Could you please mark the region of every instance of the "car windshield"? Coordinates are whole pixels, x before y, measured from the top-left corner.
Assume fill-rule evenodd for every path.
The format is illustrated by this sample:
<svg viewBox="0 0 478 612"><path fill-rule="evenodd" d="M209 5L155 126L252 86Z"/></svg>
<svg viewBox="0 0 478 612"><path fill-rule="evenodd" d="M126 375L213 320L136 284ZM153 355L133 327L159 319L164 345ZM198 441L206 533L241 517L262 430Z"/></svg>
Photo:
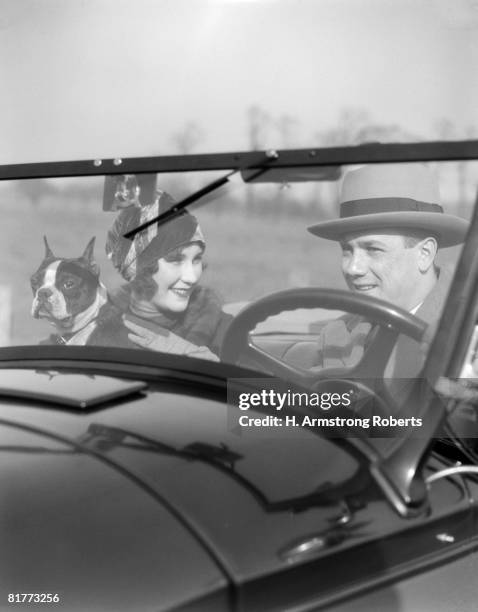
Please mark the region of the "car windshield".
<svg viewBox="0 0 478 612"><path fill-rule="evenodd" d="M288 169L251 178L251 171L229 177L227 183L192 203L188 213L159 223L155 222L128 238L123 237L195 193L229 174L223 171L86 176L3 181L0 185L4 232L1 247L5 264L0 271L0 337L2 346L57 344L69 346L109 346L138 351L174 353L213 362L222 359L265 372L272 372L266 361L236 354L234 347L224 353L224 340L235 316L270 293L307 288L340 289L352 295L386 301L420 317L420 308L437 281L442 293L433 315L421 314L426 323L437 323L472 212L478 175L477 162L442 162L431 164L332 166L319 169ZM358 311L339 296L332 305L319 296L312 302L299 297L292 305L285 303L246 325L242 334L258 351L306 373L333 366L348 367L360 362L364 352L350 352L340 335L344 317L360 315L374 323L373 313ZM360 207L372 201L361 193L361 175L368 187L384 169L399 176L399 184L384 194L391 200L407 201L404 191L413 190L414 172L426 172L437 192L432 207L441 204L444 212L390 212L384 227L373 223L374 210L343 211L344 199L354 205L354 188ZM438 250L418 275L432 274L432 280L417 295L407 275L416 273L402 259L411 256L429 234L438 238ZM333 233L339 215L350 215L345 233ZM324 350L324 326L336 353L318 357ZM370 229L356 224L363 212L373 215ZM437 226L427 226L429 214L440 219ZM130 352L128 359L135 360L136 352ZM424 350L416 342L416 353Z"/></svg>
<svg viewBox="0 0 478 612"><path fill-rule="evenodd" d="M478 170L466 145L452 153L453 145L476 138L477 9L474 0L438 0L430 4L406 0L302 0L299 11L293 0L168 0L156 3L139 0L133 12L128 3L118 3L113 13L108 3L53 3L48 14L34 3L5 2L0 49L6 59L3 78L0 202L3 214L0 279L0 344L21 360L32 354L52 355L51 345L86 357L93 347L115 347L125 362L155 363L161 356L179 355L187 368L217 372L218 360L310 386L332 376L396 381L419 376L435 337L475 201ZM386 160L435 160L385 177L359 166ZM186 198L188 213L157 226L150 221ZM384 155L379 143L392 147L414 142L405 156ZM258 175L260 168L277 162L282 170ZM442 143L438 157L426 150L434 140ZM471 346L468 361L473 363L476 350ZM83 160L78 168L66 160Z"/></svg>

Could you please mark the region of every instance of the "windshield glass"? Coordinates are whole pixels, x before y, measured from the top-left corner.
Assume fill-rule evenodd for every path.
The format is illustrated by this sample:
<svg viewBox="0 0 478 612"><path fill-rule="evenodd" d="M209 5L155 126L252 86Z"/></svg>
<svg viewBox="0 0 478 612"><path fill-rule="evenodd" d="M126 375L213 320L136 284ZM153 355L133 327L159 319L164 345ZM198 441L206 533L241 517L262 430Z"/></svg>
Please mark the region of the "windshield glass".
<svg viewBox="0 0 478 612"><path fill-rule="evenodd" d="M375 315L339 301L329 304L319 297L311 304L299 300L245 326L241 334L257 348L256 355L241 355L234 347L224 354L224 342L234 317L248 306L273 292L311 287L341 289L361 299L378 298L419 317L429 325L428 342L433 337L472 212L478 173L476 162L378 165L327 169L319 181L299 182L297 171L282 182L246 184L239 176L191 206L188 213L161 224L154 223L130 240L123 236L227 172L208 172L80 177L3 181L0 185L3 219L2 253L6 264L0 269L0 336L2 345L62 344L69 346L110 346L134 350L166 352L215 361L221 358L264 372L276 372L260 356L264 353L304 372L331 367L351 367L361 361ZM417 376L427 343L415 344ZM391 365L386 377L409 376Z"/></svg>

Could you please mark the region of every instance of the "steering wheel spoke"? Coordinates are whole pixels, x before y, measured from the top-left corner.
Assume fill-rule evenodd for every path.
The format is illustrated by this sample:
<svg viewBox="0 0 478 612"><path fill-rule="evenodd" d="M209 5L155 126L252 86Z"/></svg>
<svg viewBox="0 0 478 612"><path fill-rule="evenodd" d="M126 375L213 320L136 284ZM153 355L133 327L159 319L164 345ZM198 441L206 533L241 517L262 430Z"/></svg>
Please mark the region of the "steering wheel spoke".
<svg viewBox="0 0 478 612"><path fill-rule="evenodd" d="M266 351L256 345L249 339L247 345L242 352L239 361L240 366L244 359L244 365L255 367L266 373L286 379L303 386L308 386L317 379L316 373L302 370L270 354Z"/></svg>

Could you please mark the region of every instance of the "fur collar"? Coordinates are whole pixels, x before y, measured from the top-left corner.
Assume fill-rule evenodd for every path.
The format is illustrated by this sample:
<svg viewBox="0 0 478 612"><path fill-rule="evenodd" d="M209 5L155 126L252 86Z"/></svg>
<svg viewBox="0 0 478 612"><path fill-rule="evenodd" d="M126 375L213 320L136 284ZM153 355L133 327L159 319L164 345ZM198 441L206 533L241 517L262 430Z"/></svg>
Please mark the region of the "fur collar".
<svg viewBox="0 0 478 612"><path fill-rule="evenodd" d="M175 316L167 316L161 312L147 319L197 345L204 345L210 347L221 323L227 315L223 314L221 301L218 295L208 287L197 286L191 295L187 310ZM110 298L114 305L124 312L134 312L131 308L131 285L124 285L110 294Z"/></svg>

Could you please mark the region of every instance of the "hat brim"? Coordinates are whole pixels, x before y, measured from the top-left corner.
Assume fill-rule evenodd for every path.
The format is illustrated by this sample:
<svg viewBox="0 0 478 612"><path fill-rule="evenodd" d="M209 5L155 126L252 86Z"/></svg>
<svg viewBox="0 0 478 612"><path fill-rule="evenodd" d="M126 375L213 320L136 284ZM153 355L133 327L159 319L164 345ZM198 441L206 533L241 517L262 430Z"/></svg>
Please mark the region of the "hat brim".
<svg viewBox="0 0 478 612"><path fill-rule="evenodd" d="M314 235L330 240L339 241L347 234L365 231L369 233L378 230L410 229L416 231L424 231L437 236L440 247L447 247L459 244L464 241L469 225L466 220L456 216L442 213L416 212L401 212L392 212L360 215L327 221L316 224L307 228Z"/></svg>

